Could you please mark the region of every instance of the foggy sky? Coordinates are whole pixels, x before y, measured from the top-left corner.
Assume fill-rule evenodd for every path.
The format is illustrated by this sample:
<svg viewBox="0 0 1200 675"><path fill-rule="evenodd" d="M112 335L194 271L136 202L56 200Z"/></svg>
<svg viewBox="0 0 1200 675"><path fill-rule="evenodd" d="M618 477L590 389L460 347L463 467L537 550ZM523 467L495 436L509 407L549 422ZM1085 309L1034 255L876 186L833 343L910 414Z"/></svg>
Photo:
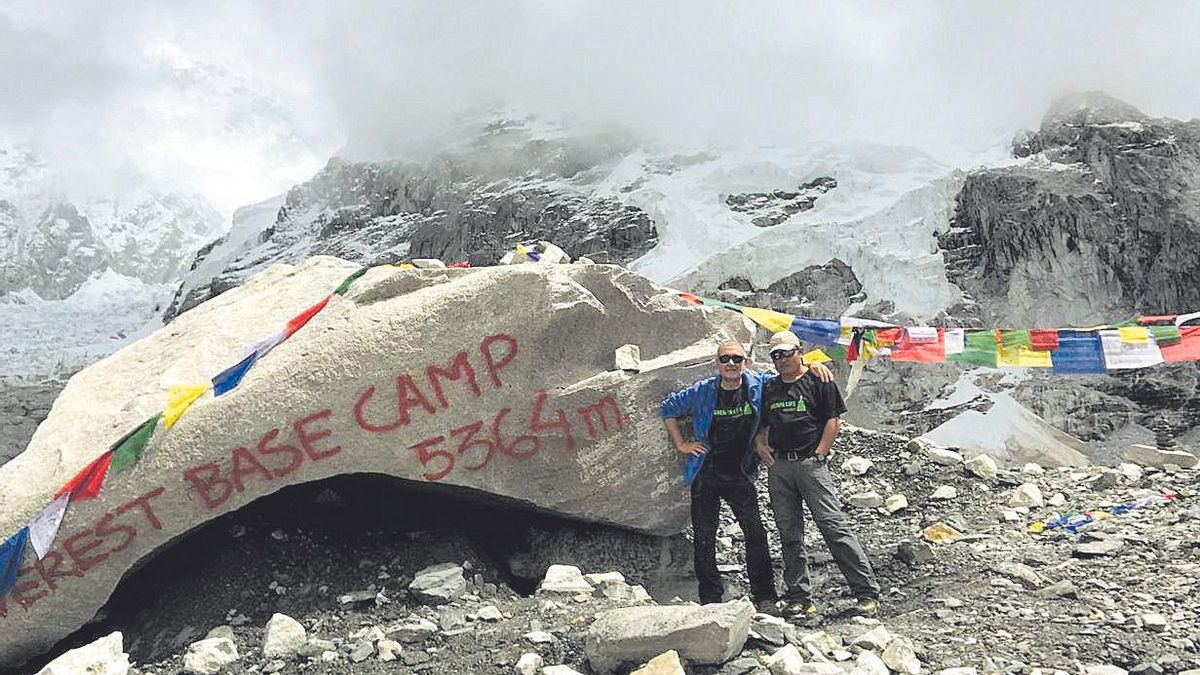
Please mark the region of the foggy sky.
<svg viewBox="0 0 1200 675"><path fill-rule="evenodd" d="M644 135L675 143L797 145L824 138L873 140L928 148L980 147L1019 128L1035 127L1055 94L1102 89L1154 115L1189 119L1200 115L1200 4L1188 2L941 2L819 3L797 2L348 2L344 8L316 2L174 3L82 2L10 2L0 9L0 136L31 144L76 186L99 190L145 178L202 191L227 208L275 193L308 176L335 152L384 155L438 130L465 107L499 105L570 120L626 126Z"/></svg>

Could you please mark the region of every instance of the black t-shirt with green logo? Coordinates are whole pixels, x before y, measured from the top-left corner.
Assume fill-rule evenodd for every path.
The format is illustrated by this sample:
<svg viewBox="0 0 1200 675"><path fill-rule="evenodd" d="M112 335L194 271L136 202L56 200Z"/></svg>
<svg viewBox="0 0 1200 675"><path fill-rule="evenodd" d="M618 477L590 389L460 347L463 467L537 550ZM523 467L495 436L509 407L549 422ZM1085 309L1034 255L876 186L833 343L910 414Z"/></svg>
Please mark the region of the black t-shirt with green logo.
<svg viewBox="0 0 1200 675"><path fill-rule="evenodd" d="M745 385L734 390L726 390L717 385L717 402L709 435L710 449L705 464L706 469L714 470L726 476L735 476L742 475L741 464L750 446L752 429L755 413L749 402Z"/></svg>
<svg viewBox="0 0 1200 675"><path fill-rule="evenodd" d="M764 387L762 404L764 412L763 425L770 427L768 443L776 452L799 452L803 454L813 454L818 446L826 422L845 413L847 409L837 385L832 382L823 382L809 369L802 377L790 384L777 377L769 381Z"/></svg>

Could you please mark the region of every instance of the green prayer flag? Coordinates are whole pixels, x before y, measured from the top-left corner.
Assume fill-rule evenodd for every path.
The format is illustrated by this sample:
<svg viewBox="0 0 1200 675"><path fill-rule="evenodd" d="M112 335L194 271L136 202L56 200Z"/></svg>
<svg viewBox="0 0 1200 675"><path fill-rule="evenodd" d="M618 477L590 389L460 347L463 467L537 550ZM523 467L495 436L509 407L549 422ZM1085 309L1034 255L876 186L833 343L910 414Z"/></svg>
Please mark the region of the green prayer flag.
<svg viewBox="0 0 1200 675"><path fill-rule="evenodd" d="M966 330L964 336L964 347L963 352L956 354L947 354L947 361L954 362L968 363L982 366L997 367L998 357L996 332L993 328L986 330Z"/></svg>
<svg viewBox="0 0 1200 675"><path fill-rule="evenodd" d="M120 472L137 463L143 456L146 448L161 417L161 412L144 422L126 435L112 446L113 457L109 471Z"/></svg>
<svg viewBox="0 0 1200 675"><path fill-rule="evenodd" d="M848 356L848 348L844 345L836 344L829 347L823 348L823 350L830 359L836 362L843 362L847 360Z"/></svg>
<svg viewBox="0 0 1200 675"><path fill-rule="evenodd" d="M348 290L351 284L357 279L364 275L369 269L368 267L363 267L358 270L346 278L337 288L333 293L337 295L344 295Z"/></svg>
<svg viewBox="0 0 1200 675"><path fill-rule="evenodd" d="M1025 329L1000 330L1000 340L1005 349L1032 348L1032 344L1030 331Z"/></svg>
<svg viewBox="0 0 1200 675"><path fill-rule="evenodd" d="M1170 326L1150 326L1148 327L1156 343L1159 347L1177 344L1182 341L1182 335L1179 327L1172 325Z"/></svg>

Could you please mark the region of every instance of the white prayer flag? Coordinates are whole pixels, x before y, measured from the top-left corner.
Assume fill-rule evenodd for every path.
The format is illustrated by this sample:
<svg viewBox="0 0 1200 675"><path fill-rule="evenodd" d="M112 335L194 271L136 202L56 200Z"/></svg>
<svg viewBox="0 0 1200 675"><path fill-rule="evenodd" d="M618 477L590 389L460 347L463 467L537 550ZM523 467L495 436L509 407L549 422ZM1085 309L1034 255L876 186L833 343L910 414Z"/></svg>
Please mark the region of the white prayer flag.
<svg viewBox="0 0 1200 675"><path fill-rule="evenodd" d="M1101 344L1107 369L1123 369L1149 367L1163 362L1163 357L1152 335L1149 338L1147 343L1138 344L1123 342L1119 330L1113 329L1100 330Z"/></svg>
<svg viewBox="0 0 1200 675"><path fill-rule="evenodd" d="M934 343L938 341L938 329L935 327L906 327L906 331L912 343Z"/></svg>
<svg viewBox="0 0 1200 675"><path fill-rule="evenodd" d="M946 329L944 336L945 344L945 352L947 355L954 354L959 354L963 353L965 345L965 334L964 329Z"/></svg>
<svg viewBox="0 0 1200 675"><path fill-rule="evenodd" d="M63 519L70 497L70 493L65 493L56 499L36 518L29 525L29 538L38 558L42 559L51 549Z"/></svg>

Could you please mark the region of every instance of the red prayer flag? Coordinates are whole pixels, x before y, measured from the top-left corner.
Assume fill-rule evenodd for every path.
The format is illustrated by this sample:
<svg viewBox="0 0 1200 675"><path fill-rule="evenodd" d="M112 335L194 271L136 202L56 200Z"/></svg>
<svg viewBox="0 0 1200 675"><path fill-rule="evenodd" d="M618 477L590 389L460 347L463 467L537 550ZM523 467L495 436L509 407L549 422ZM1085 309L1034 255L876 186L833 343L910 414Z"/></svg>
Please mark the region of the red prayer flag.
<svg viewBox="0 0 1200 675"><path fill-rule="evenodd" d="M1059 338L1057 329L1031 329L1030 333L1031 349L1041 351L1053 351L1059 349Z"/></svg>
<svg viewBox="0 0 1200 675"><path fill-rule="evenodd" d="M64 494L70 494L70 501L81 501L95 498L99 493L113 459L113 450L108 450L84 468L54 494L55 499Z"/></svg>
<svg viewBox="0 0 1200 675"><path fill-rule="evenodd" d="M332 296L326 296L325 298L295 317L288 321L284 333L285 339L291 336L307 323L311 318L321 311L326 305Z"/></svg>
<svg viewBox="0 0 1200 675"><path fill-rule="evenodd" d="M906 333L899 343L891 348L890 358L894 361L907 362L940 363L946 361L945 346L945 336L944 329L937 328L937 340L933 342L916 342Z"/></svg>
<svg viewBox="0 0 1200 675"><path fill-rule="evenodd" d="M883 346L889 344L893 344L901 339L903 332L903 328L898 327L894 328L885 328L876 330L876 341Z"/></svg>
<svg viewBox="0 0 1200 675"><path fill-rule="evenodd" d="M1164 362L1172 362L1195 361L1200 360L1200 326L1180 326L1181 341L1176 344L1165 346L1159 346Z"/></svg>
<svg viewBox="0 0 1200 675"><path fill-rule="evenodd" d="M1157 315L1153 316L1141 316L1138 318L1138 322L1143 325L1162 324L1167 324L1174 325L1175 318L1179 315Z"/></svg>
<svg viewBox="0 0 1200 675"><path fill-rule="evenodd" d="M689 293L680 293L679 296L686 301L698 305L702 305L703 303L698 297L693 294Z"/></svg>
<svg viewBox="0 0 1200 675"><path fill-rule="evenodd" d="M449 268L457 268L461 269L470 268L471 266L469 262L460 262L458 263L451 263L446 266Z"/></svg>

